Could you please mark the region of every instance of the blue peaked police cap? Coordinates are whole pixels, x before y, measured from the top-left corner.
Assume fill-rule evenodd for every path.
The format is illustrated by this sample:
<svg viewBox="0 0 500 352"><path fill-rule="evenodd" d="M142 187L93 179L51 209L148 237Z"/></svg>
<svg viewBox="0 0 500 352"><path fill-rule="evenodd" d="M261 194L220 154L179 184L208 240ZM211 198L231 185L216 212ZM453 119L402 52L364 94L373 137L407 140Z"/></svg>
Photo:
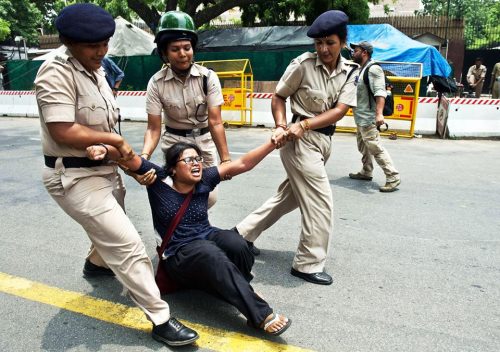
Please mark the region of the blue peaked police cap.
<svg viewBox="0 0 500 352"><path fill-rule="evenodd" d="M78 3L64 8L59 14L55 22L56 27L60 35L77 42L90 43L96 43L108 39L114 34L116 25L114 20L110 13L96 5L88 3Z"/></svg>
<svg viewBox="0 0 500 352"><path fill-rule="evenodd" d="M330 10L323 13L316 18L310 27L307 32L307 36L311 38L322 38L330 35L335 34L342 28L347 26L348 20L348 16L344 12L337 10Z"/></svg>

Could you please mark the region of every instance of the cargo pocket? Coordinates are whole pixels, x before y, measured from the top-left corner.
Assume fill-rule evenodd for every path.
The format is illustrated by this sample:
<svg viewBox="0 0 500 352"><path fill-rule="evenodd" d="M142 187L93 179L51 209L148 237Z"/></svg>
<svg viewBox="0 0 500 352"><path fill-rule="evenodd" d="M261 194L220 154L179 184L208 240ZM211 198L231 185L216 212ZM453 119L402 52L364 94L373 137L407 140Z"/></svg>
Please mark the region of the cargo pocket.
<svg viewBox="0 0 500 352"><path fill-rule="evenodd" d="M77 108L76 115L76 120L79 124L86 125L98 125L104 123L108 119L107 112L108 108L102 96L78 96Z"/></svg>
<svg viewBox="0 0 500 352"><path fill-rule="evenodd" d="M307 94L307 106L308 110L312 113L320 113L326 110L327 108L328 102L328 98L325 92L324 92L320 90L308 89Z"/></svg>
<svg viewBox="0 0 500 352"><path fill-rule="evenodd" d="M168 117L172 117L173 118L178 119L182 118L181 113L181 103L179 100L169 99L163 99L162 97L162 103L164 111Z"/></svg>

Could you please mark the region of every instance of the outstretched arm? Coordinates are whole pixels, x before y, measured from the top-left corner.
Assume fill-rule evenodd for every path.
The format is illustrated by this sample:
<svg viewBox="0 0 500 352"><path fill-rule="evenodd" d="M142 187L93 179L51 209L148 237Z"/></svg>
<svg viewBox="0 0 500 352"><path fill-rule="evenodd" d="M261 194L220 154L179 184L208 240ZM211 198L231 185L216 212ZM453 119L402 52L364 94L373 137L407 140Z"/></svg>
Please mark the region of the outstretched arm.
<svg viewBox="0 0 500 352"><path fill-rule="evenodd" d="M250 170L254 167L261 161L271 152L276 148L273 142L269 140L260 146L252 150L238 159L230 162L224 163L218 166L218 171L221 179L227 179L229 175L231 177L241 174Z"/></svg>
<svg viewBox="0 0 500 352"><path fill-rule="evenodd" d="M128 157L124 158L118 149L111 145L101 143L101 144L92 145L86 148L87 157L92 160L102 160L106 158L115 161L122 166L132 171L135 171L139 169L142 163L142 159L133 152Z"/></svg>
<svg viewBox="0 0 500 352"><path fill-rule="evenodd" d="M111 145L103 144L98 144L87 147L86 151L87 153L87 157L92 160L102 160L107 157L108 159L116 161L123 170L130 176L135 178L134 176L127 172L128 170L133 171L137 171L141 167L142 163L142 159L138 156L132 151L132 156L127 158L123 158L119 150ZM143 180L143 184L147 186L153 183L156 179L156 170L152 168L152 169L147 172L141 176Z"/></svg>

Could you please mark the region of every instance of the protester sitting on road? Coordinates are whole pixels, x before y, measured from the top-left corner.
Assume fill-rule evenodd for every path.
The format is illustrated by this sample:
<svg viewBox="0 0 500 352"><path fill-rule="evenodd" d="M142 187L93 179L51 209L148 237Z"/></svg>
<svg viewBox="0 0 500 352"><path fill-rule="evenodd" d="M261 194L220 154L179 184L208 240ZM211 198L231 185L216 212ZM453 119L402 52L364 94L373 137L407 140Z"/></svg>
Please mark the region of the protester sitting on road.
<svg viewBox="0 0 500 352"><path fill-rule="evenodd" d="M276 127L273 138L277 146L281 148L280 156L288 176L279 187L276 195L271 198L236 226L237 230L247 240L254 242L262 232L274 224L284 215L299 207L302 226L298 248L291 269L291 274L314 284L330 285L334 281L324 270L333 223L333 203L331 187L325 165L330 156L332 148L332 136L335 128L334 124L345 116L349 108L356 105L356 80L358 65L343 58L340 53L346 42L348 16L341 11L331 10L320 15L313 23L306 34L314 40L316 53L307 52L292 61L279 82L272 98L271 107ZM293 115L292 123L287 128L286 107L286 98L290 98L290 104Z"/></svg>
<svg viewBox="0 0 500 352"><path fill-rule="evenodd" d="M353 109L354 113L354 118L357 129L357 146L359 151L362 155L362 169L356 173L349 173L349 177L356 180L371 181L373 170L373 158L384 172L386 179L386 184L378 189L382 192L391 192L396 191L401 182L400 174L396 169L392 160L386 149L382 146L378 129L385 123L383 113L384 104L387 96L387 90L383 69L371 59L373 48L372 44L366 41L362 41L358 43L351 43L350 45L353 51L352 59L362 67L359 75L360 79L357 85L357 107ZM368 84L365 83L363 78L367 72L368 78Z"/></svg>
<svg viewBox="0 0 500 352"><path fill-rule="evenodd" d="M179 11L169 11L162 15L159 21L158 30L155 39L159 56L165 63L164 67L153 76L148 83L146 109L148 116L148 123L144 138L144 143L141 155L149 160L161 138L161 148L164 153L175 143L181 141L195 144L201 149L205 167L217 166L217 153L221 164L231 161L221 114L221 106L224 102L221 86L217 73L193 62L193 58L198 38L192 18L186 13ZM209 199L209 208L215 204L217 197L217 189L211 192ZM254 255L258 255L259 251L252 243L248 243ZM136 180L142 184L146 184L142 177L136 176ZM162 134L162 110L165 127Z"/></svg>
<svg viewBox="0 0 500 352"><path fill-rule="evenodd" d="M102 142L113 146L122 157L128 158L133 151L124 138L113 130L118 120L119 110L110 88L105 80L101 62L107 51L109 39L115 31L115 23L112 16L102 8L90 3L80 3L63 8L54 23L67 50L53 59L45 61L39 69L35 82L36 97L40 118L42 147L46 166L43 171L43 182L48 192L61 208L84 228L92 244L83 269L85 277L111 276L115 275L128 291L131 298L146 314L153 323L153 337L173 346L189 344L198 339L198 334L171 317L168 304L162 300L154 279L154 271L141 238L124 211L125 188L116 166L102 160L93 161L86 158L86 146ZM69 233L68 244L72 241Z"/></svg>
<svg viewBox="0 0 500 352"><path fill-rule="evenodd" d="M161 262L170 277L182 287L202 290L220 297L237 308L248 320L248 324L273 335L280 335L290 326L291 320L282 315L274 313L267 302L254 291L250 283L253 277L251 271L254 261L254 256L244 239L234 230L222 230L210 225L208 218L208 202L209 194L221 180L227 179L250 170L276 147L272 142L268 141L237 160L206 168L203 165L202 150L196 144L181 142L175 143L165 152L165 167L160 167L136 155L130 160L119 163L136 174L144 174L153 169L159 177L148 175L150 185L147 189L156 232L161 238L172 234L164 252L159 253ZM101 161L105 156L115 161L121 157L119 151L114 147L106 145L94 145L87 148L89 158ZM178 212L184 208L185 212L175 229L170 228L178 219ZM184 202L187 198L187 209Z"/></svg>

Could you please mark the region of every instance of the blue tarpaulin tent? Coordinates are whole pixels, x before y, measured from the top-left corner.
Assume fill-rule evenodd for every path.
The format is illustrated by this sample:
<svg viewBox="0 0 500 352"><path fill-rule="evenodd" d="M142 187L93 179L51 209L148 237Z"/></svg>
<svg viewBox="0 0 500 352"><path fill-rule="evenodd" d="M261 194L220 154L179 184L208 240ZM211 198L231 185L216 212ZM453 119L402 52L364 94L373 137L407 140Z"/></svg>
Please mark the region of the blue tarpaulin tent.
<svg viewBox="0 0 500 352"><path fill-rule="evenodd" d="M276 26L272 27L237 28L200 31L197 51L202 52L263 51L304 50L313 50L313 40L306 35L308 27L304 26L295 26L287 27ZM451 71L449 64L434 47L415 41L388 24L376 24L372 25L348 25L348 43L366 40L372 43L375 47L373 58L379 61L410 62L423 63L423 76L435 75L447 77Z"/></svg>
<svg viewBox="0 0 500 352"><path fill-rule="evenodd" d="M377 24L375 25L355 25L349 26L348 33L348 42L350 43L365 40L369 41L374 47L373 59L380 61L411 62L423 63L423 76L436 75L446 77L450 74L451 68L448 63L441 55L436 48L411 39L401 32L388 24Z"/></svg>

